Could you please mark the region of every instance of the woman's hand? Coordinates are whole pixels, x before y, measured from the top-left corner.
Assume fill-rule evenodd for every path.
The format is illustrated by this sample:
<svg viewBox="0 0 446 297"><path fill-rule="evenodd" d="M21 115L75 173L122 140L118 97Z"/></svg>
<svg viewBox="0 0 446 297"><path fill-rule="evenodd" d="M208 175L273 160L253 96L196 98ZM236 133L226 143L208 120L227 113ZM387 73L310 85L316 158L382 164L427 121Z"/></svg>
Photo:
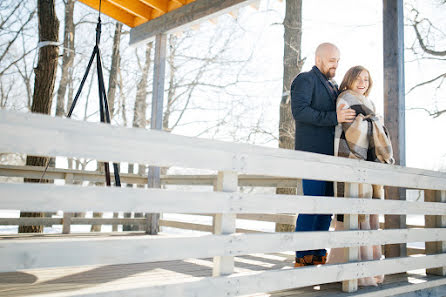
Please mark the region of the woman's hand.
<svg viewBox="0 0 446 297"><path fill-rule="evenodd" d="M337 109L336 111L337 115L337 119L338 123L345 123L343 122L349 123L353 122L356 116L356 112L352 109L343 109L345 105L346 104L341 104Z"/></svg>

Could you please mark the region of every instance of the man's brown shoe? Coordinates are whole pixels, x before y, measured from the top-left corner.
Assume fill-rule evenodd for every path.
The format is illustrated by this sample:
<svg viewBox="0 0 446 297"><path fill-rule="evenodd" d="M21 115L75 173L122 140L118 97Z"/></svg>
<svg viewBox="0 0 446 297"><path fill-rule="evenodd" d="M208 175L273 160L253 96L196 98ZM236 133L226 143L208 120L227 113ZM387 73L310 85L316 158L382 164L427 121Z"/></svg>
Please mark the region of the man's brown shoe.
<svg viewBox="0 0 446 297"><path fill-rule="evenodd" d="M326 264L327 258L327 254L323 255L325 256L314 256L313 259L313 265L321 265Z"/></svg>
<svg viewBox="0 0 446 297"><path fill-rule="evenodd" d="M300 267L312 265L314 265L313 262L314 256L312 255L307 255L301 258L295 258L295 262L294 266L295 268Z"/></svg>

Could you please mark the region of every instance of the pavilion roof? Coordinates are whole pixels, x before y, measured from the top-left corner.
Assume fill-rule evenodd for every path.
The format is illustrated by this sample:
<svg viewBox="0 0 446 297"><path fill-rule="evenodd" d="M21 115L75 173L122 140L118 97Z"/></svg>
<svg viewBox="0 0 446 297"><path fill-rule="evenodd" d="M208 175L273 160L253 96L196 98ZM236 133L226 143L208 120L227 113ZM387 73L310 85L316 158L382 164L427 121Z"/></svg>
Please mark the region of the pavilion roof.
<svg viewBox="0 0 446 297"><path fill-rule="evenodd" d="M169 12L195 1L196 0L102 0L101 7L101 12L106 15L132 28L147 22ZM99 0L78 0L81 2L97 10L99 9Z"/></svg>

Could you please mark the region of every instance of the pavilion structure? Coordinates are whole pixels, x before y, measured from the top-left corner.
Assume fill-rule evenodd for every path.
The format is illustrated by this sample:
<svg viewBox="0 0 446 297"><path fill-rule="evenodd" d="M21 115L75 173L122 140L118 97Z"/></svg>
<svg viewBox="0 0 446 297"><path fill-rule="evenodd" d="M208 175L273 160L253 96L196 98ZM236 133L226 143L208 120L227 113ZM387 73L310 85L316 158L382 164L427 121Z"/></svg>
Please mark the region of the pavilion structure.
<svg viewBox="0 0 446 297"><path fill-rule="evenodd" d="M172 33L184 31L200 23L233 11L247 5L258 5L259 0L135 0L131 1L121 0L102 0L101 12L130 27L130 45L135 45L155 39L155 55L153 79L152 112L151 128L161 130L162 124L165 77L166 49L166 36ZM404 69L404 27L403 0L383 0L383 6L384 84L384 114L386 126L390 132L395 156L396 164L405 166L405 114ZM405 228L406 216L386 216L385 228ZM160 187L160 168L150 167L148 181L150 187ZM386 256L405 256L406 245L387 245L386 250ZM405 200L405 190L387 187L386 192L386 199ZM99 6L99 0L79 0L83 3L97 10ZM153 223L155 228L157 223L155 217Z"/></svg>
<svg viewBox="0 0 446 297"><path fill-rule="evenodd" d="M102 0L101 12L131 27L130 45L155 40L151 130L137 129L51 117L47 115L17 113L0 109L0 152L25 154L34 156L78 158L151 165L148 178L129 174L122 175L123 182L130 184L148 184L150 188L116 187L92 187L73 185L75 181L98 181L101 173L49 168L47 178L64 179L65 185L22 183L0 183L0 209L41 212L63 211L63 218L0 218L0 225L63 225L63 234L38 236L15 234L0 237L0 296L166 296L266 296L343 296L340 289L352 296L446 296L446 173L405 167L403 0L383 0L384 88L385 122L391 134L397 166L305 152L194 138L157 131L162 129L167 36L246 5L257 5L255 0ZM344 231L286 232L262 232L237 228L236 219L286 223L296 219L289 212L311 214L344 213ZM239 190L240 186L267 187L296 187L301 178L345 182L346 197L319 197L296 195L245 193ZM345 263L293 268L294 252L321 248L345 248ZM136 234L69 234L70 224L141 225L147 233ZM157 213L173 213L212 216L212 226L159 220ZM112 212L149 212L154 214L146 218L76 218L72 214L87 211ZM169 166L217 171L213 176L160 176L159 168ZM29 166L0 166L0 175L32 178L40 175L42 168ZM359 230L359 214L384 214L386 219L383 230ZM386 186L386 200L362 199L358 191L363 183ZM386 259L376 260L360 259L360 246L385 245ZM163 226L210 232L204 236L155 234L160 221ZM370 288L358 287L359 279L385 274L386 278L382 286ZM161 184L213 186L213 191L196 191L183 188L161 190ZM424 192L424 201L405 201L406 188ZM426 219L423 226L406 226L406 215L421 215ZM425 242L425 249L407 249L407 243ZM99 0L79 0L95 9L99 8Z"/></svg>

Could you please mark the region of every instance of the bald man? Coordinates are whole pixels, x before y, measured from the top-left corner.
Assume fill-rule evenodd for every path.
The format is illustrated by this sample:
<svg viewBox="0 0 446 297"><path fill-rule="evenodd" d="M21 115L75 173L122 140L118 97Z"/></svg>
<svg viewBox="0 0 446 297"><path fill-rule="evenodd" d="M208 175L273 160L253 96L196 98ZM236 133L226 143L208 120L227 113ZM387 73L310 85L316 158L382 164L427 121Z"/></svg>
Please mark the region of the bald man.
<svg viewBox="0 0 446 297"><path fill-rule="evenodd" d="M340 50L332 43L323 43L318 46L315 53L315 66L308 72L302 72L293 81L291 87L291 107L296 126L295 135L295 149L305 151L329 155L334 155L334 133L336 124L344 122L352 122L356 115L353 109L336 110L336 101L338 94L338 89L333 80L340 58ZM331 214L318 215L314 214L299 214L296 224L296 232L303 231L328 231L331 220ZM319 196L333 196L333 182L310 180L302 180L304 195ZM326 260L326 249L319 250L297 251L295 267L324 264Z"/></svg>

